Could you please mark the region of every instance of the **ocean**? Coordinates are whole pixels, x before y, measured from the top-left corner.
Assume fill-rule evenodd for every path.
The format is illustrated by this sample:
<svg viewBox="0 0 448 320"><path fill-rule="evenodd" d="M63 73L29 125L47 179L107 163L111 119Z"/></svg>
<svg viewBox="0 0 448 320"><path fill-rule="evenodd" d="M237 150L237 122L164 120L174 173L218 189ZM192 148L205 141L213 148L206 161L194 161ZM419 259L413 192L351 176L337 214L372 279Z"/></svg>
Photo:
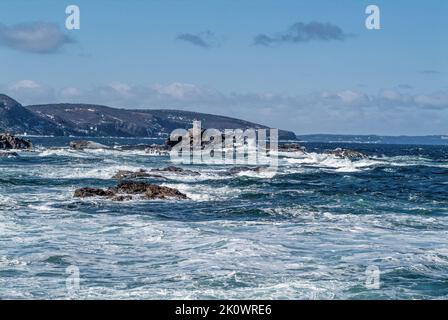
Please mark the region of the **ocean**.
<svg viewBox="0 0 448 320"><path fill-rule="evenodd" d="M293 153L280 155L278 171L274 174L246 169L231 172L226 165L174 165L199 172L200 175L161 173L165 178L149 178L149 182L176 188L188 196L190 200L115 201L93 198L73 198L74 189L87 186L103 188L116 185L117 181L110 178L118 171L161 168L173 165L168 156L149 155L142 151L91 150L77 151L66 148L71 138L33 137L36 152L21 152L18 158L0 158L0 299L354 299L448 299L448 146L329 143L303 143L309 153L304 157ZM368 159L352 160L335 158L321 153L338 147L354 149L368 155ZM148 139L93 139L110 146L154 142ZM74 274L79 281L72 282Z"/></svg>

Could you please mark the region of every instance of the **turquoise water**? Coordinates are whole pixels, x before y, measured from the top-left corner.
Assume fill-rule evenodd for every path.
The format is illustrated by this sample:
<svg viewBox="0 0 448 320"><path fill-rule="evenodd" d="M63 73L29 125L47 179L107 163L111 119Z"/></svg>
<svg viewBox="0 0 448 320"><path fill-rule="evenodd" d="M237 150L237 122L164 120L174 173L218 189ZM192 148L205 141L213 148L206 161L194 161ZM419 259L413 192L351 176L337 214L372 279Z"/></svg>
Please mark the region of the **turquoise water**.
<svg viewBox="0 0 448 320"><path fill-rule="evenodd" d="M105 199L73 199L74 189L85 186L106 187L117 184L111 177L118 170L150 169L172 165L167 156L150 156L141 151L123 152L106 150L74 151L66 149L69 138L31 138L38 147L37 152L20 152L20 158L0 158L0 299L57 298L195 299L199 298L246 299L415 299L448 299L448 147L432 146L304 144L310 153L305 157L293 154L281 157L278 172L274 174L247 170L231 175L227 165L186 165L182 167L200 172L201 176L164 174L166 179L148 181L177 188L191 198L186 201L134 201L118 203ZM321 151L341 146L365 152L370 158L353 161L322 155ZM70 266L79 268L80 287L68 294L66 269ZM366 269L369 265L380 269L379 289L366 288ZM148 140L98 139L105 144L152 143Z"/></svg>

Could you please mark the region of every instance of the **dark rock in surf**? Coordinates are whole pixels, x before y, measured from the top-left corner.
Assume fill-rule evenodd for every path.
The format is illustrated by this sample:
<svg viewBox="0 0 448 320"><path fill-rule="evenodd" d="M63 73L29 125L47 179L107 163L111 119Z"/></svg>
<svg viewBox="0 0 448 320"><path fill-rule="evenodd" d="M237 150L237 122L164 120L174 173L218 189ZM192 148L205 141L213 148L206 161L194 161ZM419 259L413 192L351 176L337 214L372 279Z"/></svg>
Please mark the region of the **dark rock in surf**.
<svg viewBox="0 0 448 320"><path fill-rule="evenodd" d="M146 199L167 199L171 198L178 199L187 199L187 196L176 189L142 182L129 181L125 181L118 184L115 190L117 190L117 193L134 194L141 194Z"/></svg>
<svg viewBox="0 0 448 320"><path fill-rule="evenodd" d="M284 144L278 145L278 151L285 152L297 152L299 151L304 152L305 148L296 143L288 143Z"/></svg>
<svg viewBox="0 0 448 320"><path fill-rule="evenodd" d="M170 167L153 169L150 171L155 172L166 172L184 175L191 175L196 176L200 175L200 173L196 171L188 170L173 166L168 166Z"/></svg>
<svg viewBox="0 0 448 320"><path fill-rule="evenodd" d="M327 154L335 156L339 158L356 159L360 159L367 158L367 155L357 151L348 149L337 148L337 149L327 152L325 153Z"/></svg>
<svg viewBox="0 0 448 320"><path fill-rule="evenodd" d="M189 198L178 190L173 188L141 182L131 181L124 181L119 183L116 187L106 189L86 188L77 189L74 194L74 197L82 198L93 197L105 197L115 201L123 201L137 199L149 200L162 199L174 199L183 200Z"/></svg>
<svg viewBox="0 0 448 320"><path fill-rule="evenodd" d="M138 171L119 170L112 178L113 179L121 180L124 179L141 179L148 178L165 179L162 175L152 174L143 169L141 169Z"/></svg>
<svg viewBox="0 0 448 320"><path fill-rule="evenodd" d="M14 152L0 152L0 158L3 158L1 157L6 158L17 157L19 156L18 153Z"/></svg>
<svg viewBox="0 0 448 320"><path fill-rule="evenodd" d="M114 191L96 188L84 187L86 188L82 188L75 190L74 197L84 198L89 197L110 197L115 195Z"/></svg>
<svg viewBox="0 0 448 320"><path fill-rule="evenodd" d="M32 149L33 145L32 144L29 140L24 140L26 139L19 138L7 133L3 134L0 134L0 149L7 150L11 149L26 150Z"/></svg>
<svg viewBox="0 0 448 320"><path fill-rule="evenodd" d="M94 149L110 149L110 148L102 144L91 141L80 140L78 141L71 141L70 144L70 148L75 150Z"/></svg>
<svg viewBox="0 0 448 320"><path fill-rule="evenodd" d="M170 148L166 145L160 145L154 144L150 146L144 149L147 154L164 155L169 155L169 152Z"/></svg>
<svg viewBox="0 0 448 320"><path fill-rule="evenodd" d="M259 173L266 169L267 168L259 166L257 167L234 167L230 168L227 172L230 174L237 174L241 172L248 171Z"/></svg>
<svg viewBox="0 0 448 320"><path fill-rule="evenodd" d="M169 148L167 145L155 144L149 144L151 145L143 144L139 144L135 145L127 145L119 146L115 147L116 150L123 151L144 151L148 154L159 155L169 155Z"/></svg>
<svg viewBox="0 0 448 320"><path fill-rule="evenodd" d="M133 200L133 197L130 195L117 195L119 196L115 196L110 200L120 202L126 201L130 201Z"/></svg>

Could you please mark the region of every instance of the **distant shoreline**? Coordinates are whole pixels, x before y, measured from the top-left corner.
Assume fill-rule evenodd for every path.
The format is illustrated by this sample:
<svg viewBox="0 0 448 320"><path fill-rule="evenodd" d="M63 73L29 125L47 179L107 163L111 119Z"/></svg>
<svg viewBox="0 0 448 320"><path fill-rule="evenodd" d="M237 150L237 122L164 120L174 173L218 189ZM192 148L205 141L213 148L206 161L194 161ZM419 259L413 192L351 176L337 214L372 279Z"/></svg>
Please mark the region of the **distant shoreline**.
<svg viewBox="0 0 448 320"><path fill-rule="evenodd" d="M299 142L314 143L312 142L331 143L349 143L372 144L391 144L414 145L448 145L448 136L444 135L409 136L392 136L370 135L347 135L325 134L311 134L307 135L296 135Z"/></svg>
<svg viewBox="0 0 448 320"><path fill-rule="evenodd" d="M448 146L448 137L442 135L440 136L390 136L356 135L343 135L321 134L309 135L298 135L296 140L280 139L280 142L314 143L343 144L369 144L402 145L423 145ZM159 137L127 137L105 136L66 136L44 135L35 135L15 134L15 136L23 138L50 138L86 140L106 139L127 140L140 140L163 141L167 138Z"/></svg>

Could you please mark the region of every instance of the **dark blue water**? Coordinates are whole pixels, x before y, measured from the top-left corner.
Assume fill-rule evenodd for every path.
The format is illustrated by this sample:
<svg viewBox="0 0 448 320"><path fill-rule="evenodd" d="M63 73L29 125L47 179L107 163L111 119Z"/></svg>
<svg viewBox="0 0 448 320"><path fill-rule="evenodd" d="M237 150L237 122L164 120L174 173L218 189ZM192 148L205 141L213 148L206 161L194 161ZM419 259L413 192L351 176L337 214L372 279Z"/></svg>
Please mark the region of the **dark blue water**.
<svg viewBox="0 0 448 320"><path fill-rule="evenodd" d="M117 203L106 199L73 199L74 189L85 186L106 187L117 184L111 177L119 170L148 169L172 165L168 156L151 156L142 151L123 152L107 150L75 151L67 149L69 138L31 138L38 147L36 152L20 152L20 158L0 158L0 298L143 298L147 299L198 298L369 299L448 298L448 146L365 145L361 144L305 144L309 154L282 154L277 172L255 172L247 170L232 174L225 165L181 165L186 168L200 172L200 176L167 174L163 180L149 179L150 182L177 188L188 195L191 200L135 201ZM370 158L352 161L321 154L337 147L347 147L366 153ZM67 286L67 268L71 265L79 270L80 286L70 291ZM110 146L141 143L150 144L154 140L118 139L96 139ZM366 285L368 267L379 269L378 290Z"/></svg>

